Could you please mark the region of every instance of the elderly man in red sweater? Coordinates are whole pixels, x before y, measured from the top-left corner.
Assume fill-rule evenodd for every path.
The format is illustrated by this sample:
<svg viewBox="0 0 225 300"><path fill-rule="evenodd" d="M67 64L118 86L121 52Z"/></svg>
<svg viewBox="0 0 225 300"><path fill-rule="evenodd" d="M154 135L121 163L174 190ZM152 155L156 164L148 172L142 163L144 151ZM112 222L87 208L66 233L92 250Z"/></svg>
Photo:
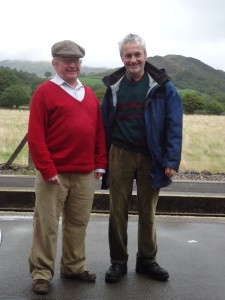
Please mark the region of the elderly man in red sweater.
<svg viewBox="0 0 225 300"><path fill-rule="evenodd" d="M106 163L104 132L99 103L95 95L91 89L80 82L78 78L81 66L81 59L85 54L85 50L75 42L68 40L57 42L52 47L52 64L56 74L53 78L39 86L32 97L28 130L28 142L31 155L37 171L36 175L35 192L36 197L33 224L33 238L29 261L30 271L33 282L33 291L38 294L48 294L49 282L53 278L57 244L57 236L59 220L62 213L62 243L61 276L65 278L72 278L88 282L94 282L97 276L85 269L85 236L94 197L94 178L99 179L105 171Z"/></svg>

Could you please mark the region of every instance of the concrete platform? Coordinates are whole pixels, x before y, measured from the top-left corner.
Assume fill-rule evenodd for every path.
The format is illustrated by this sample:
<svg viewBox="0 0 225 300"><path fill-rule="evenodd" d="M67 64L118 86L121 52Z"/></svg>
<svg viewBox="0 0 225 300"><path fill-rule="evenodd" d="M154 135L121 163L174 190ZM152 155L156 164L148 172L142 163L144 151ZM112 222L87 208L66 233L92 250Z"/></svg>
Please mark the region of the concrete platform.
<svg viewBox="0 0 225 300"><path fill-rule="evenodd" d="M104 282L105 272L109 265L109 254L107 233L108 223L108 215L92 215L88 228L86 242L87 268L97 273L97 280L94 284L59 278L59 265L61 250L60 238L61 234L61 224L60 226L57 257L55 268L55 275L51 283L50 293L46 296L35 295L31 289L31 280L28 269L27 259L31 245L32 227L32 214L12 214L0 212L0 219L1 240L0 249L0 300L20 300L24 299L35 300L43 299L52 300L120 300L129 299L180 300L225 300L225 294L225 218L164 217L157 215L158 258L158 262L170 272L170 280L166 282L158 282L141 275L135 274L135 259L137 248L137 216L129 216L128 232L129 236L128 241L129 255L128 272L119 283L109 284Z"/></svg>
<svg viewBox="0 0 225 300"><path fill-rule="evenodd" d="M160 194L157 209L157 214L181 214L204 215L225 215L225 182L205 182L183 181L174 181L171 185L160 190ZM33 211L35 201L34 186L35 176L16 176L0 175L0 210L29 211ZM92 212L109 212L109 190L100 190L101 181L95 180L95 192ZM130 200L130 213L137 211L137 206L136 185L134 180L133 194Z"/></svg>

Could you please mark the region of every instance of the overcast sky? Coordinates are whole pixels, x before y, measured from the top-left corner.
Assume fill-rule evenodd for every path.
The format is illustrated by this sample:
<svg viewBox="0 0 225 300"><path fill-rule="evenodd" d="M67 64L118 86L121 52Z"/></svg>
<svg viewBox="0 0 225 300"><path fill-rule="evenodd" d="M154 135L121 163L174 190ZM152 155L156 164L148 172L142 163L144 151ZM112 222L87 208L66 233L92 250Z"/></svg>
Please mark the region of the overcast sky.
<svg viewBox="0 0 225 300"><path fill-rule="evenodd" d="M23 59L35 61L43 60L47 61L51 60L51 46L56 42L66 39L73 40L85 48L86 54L83 60L83 65L94 67L118 67L122 65L119 57L118 42L129 32L141 35L146 41L148 56L175 54L198 59L216 69L225 70L225 0L162 0L158 1L144 0L115 0L111 1L103 0L62 0L6 0L1 2L0 8L1 12L0 23L0 60L13 59Z"/></svg>

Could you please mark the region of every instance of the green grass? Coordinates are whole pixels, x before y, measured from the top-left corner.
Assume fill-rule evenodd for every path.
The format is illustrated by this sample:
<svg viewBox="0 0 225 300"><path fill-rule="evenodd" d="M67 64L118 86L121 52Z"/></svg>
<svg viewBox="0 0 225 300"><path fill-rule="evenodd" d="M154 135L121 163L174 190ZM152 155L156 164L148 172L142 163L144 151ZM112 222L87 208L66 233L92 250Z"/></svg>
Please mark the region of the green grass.
<svg viewBox="0 0 225 300"><path fill-rule="evenodd" d="M85 77L81 77L80 79L82 83L91 87L96 86L104 86L104 85L101 79L99 78L93 78Z"/></svg>
<svg viewBox="0 0 225 300"><path fill-rule="evenodd" d="M180 169L185 170L192 170L201 171L206 170L215 173L225 173L225 116L220 116L184 115L183 138L183 142L182 159ZM27 127L29 114L29 110L12 110L0 109L0 164L6 163L21 141L27 132ZM26 144L21 152L14 162L16 164L27 166L28 162L28 148Z"/></svg>
<svg viewBox="0 0 225 300"><path fill-rule="evenodd" d="M183 142L182 160L180 168L184 170L193 169L198 171L207 170L213 173L220 173L225 172L225 157L224 153L225 149L225 116L204 116L198 115L190 116L184 115Z"/></svg>
<svg viewBox="0 0 225 300"><path fill-rule="evenodd" d="M14 110L0 109L0 142L1 140L0 147L0 163L6 163L22 140L27 132L28 119L29 115L29 110ZM18 156L15 160L14 163L22 165L28 165L28 148L27 143Z"/></svg>

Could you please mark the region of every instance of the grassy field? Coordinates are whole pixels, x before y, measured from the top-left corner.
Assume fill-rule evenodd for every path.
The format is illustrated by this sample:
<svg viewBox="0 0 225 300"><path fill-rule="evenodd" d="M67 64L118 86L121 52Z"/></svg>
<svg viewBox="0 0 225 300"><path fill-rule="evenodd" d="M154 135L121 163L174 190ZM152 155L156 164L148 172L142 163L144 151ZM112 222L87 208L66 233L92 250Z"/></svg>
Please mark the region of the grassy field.
<svg viewBox="0 0 225 300"><path fill-rule="evenodd" d="M29 114L29 110L14 110L0 109L0 164L6 163L24 137L27 132L27 127ZM14 163L22 165L28 165L28 148L27 144L26 144L14 162Z"/></svg>
<svg viewBox="0 0 225 300"><path fill-rule="evenodd" d="M80 79L82 83L91 87L96 85L103 86L104 88L104 84L103 84L101 79L99 78L93 78L85 77L81 77Z"/></svg>
<svg viewBox="0 0 225 300"><path fill-rule="evenodd" d="M185 170L192 170L201 171L206 170L215 173L225 173L225 116L208 116L196 115L192 116L184 115L183 144L182 159L180 169ZM29 110L10 110L0 109L0 164L6 163L21 141L27 132L27 126L29 115ZM26 144L20 154L14 162L16 164L28 166L28 148Z"/></svg>
<svg viewBox="0 0 225 300"><path fill-rule="evenodd" d="M225 172L225 116L220 116L186 115L184 116L183 135L183 143L182 160L180 168L184 170L188 170L193 169L199 171L207 170L213 173L221 173Z"/></svg>

